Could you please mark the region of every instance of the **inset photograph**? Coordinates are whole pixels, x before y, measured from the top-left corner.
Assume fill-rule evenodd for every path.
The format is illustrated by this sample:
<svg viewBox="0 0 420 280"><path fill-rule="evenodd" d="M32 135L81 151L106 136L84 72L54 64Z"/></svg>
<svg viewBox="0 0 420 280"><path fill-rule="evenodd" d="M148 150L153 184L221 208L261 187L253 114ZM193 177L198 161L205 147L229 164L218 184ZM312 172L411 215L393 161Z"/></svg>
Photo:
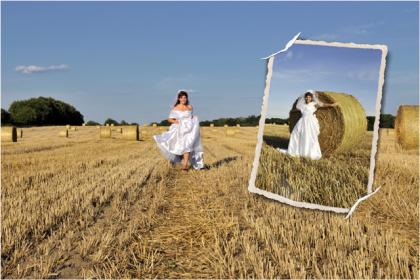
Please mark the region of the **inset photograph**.
<svg viewBox="0 0 420 280"><path fill-rule="evenodd" d="M255 187L293 201L329 207L345 212L360 198L372 192L373 169L374 164L379 121L380 103L382 94L383 72L385 65L386 47L379 45L368 46L340 43L332 43L297 39L286 51L280 52L271 57L272 68L268 71L271 77L268 84L269 88L264 99L265 105L261 115L264 120L263 135L255 182Z"/></svg>

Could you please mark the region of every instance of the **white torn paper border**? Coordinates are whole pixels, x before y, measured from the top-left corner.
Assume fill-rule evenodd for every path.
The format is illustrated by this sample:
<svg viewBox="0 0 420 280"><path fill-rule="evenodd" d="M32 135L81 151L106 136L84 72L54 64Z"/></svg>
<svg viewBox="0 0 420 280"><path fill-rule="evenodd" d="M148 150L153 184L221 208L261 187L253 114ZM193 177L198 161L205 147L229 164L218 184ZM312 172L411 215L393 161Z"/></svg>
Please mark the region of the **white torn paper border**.
<svg viewBox="0 0 420 280"><path fill-rule="evenodd" d="M334 213L347 213L346 219L348 219L357 207L359 203L373 195L381 188L379 187L372 193L372 187L374 179L375 161L376 156L379 132L379 127L381 104L386 64L386 58L388 51L387 45L356 44L352 42L348 43L338 42L332 42L308 40L298 40L301 31L286 44L285 48L266 57L262 58L267 60L267 66L263 100L257 138L257 142L254 159L249 182L248 189L251 193L256 193L283 203L296 207L336 212ZM257 188L255 184L263 140L263 136L266 116L268 108L268 101L270 90L270 85L273 72L273 64L276 55L282 52L286 52L293 44L321 45L325 46L357 48L380 49L382 52L377 91L377 95L375 107L375 118L372 145L370 161L369 176L367 188L367 195L359 198L351 208L346 208L334 207L304 202L295 201L280 195Z"/></svg>

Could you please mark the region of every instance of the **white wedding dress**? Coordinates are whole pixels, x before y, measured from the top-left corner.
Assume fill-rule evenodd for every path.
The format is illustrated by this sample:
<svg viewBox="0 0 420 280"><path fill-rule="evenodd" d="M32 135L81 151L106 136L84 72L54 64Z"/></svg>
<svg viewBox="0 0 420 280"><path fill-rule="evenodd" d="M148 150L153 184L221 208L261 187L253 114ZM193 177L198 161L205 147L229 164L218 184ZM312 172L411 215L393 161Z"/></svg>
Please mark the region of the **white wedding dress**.
<svg viewBox="0 0 420 280"><path fill-rule="evenodd" d="M291 134L289 142L288 149L286 150L277 148L279 151L294 156L305 157L316 160L321 158L322 156L318 138L320 131L319 123L318 120L314 114L317 108L315 102L310 102L297 107L298 110L300 110L302 115L294 127Z"/></svg>
<svg viewBox="0 0 420 280"><path fill-rule="evenodd" d="M200 169L204 168L203 149L201 142L199 121L197 116L193 116L192 111L187 110L183 111L172 109L169 115L169 118L174 118L178 120L178 124L175 123L170 126L168 131L158 135L154 135L153 137L161 151L164 157L174 164L182 161L182 155L185 153L190 152L190 163L194 169Z"/></svg>

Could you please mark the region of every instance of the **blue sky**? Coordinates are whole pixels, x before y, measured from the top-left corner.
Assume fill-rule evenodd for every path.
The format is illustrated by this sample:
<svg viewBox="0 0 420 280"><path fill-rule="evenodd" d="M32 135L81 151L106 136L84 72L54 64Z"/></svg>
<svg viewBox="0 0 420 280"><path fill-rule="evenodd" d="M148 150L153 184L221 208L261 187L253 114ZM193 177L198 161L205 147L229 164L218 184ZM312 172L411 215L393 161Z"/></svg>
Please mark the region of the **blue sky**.
<svg viewBox="0 0 420 280"><path fill-rule="evenodd" d="M74 105L84 116L86 120L104 121L107 117L132 122L147 122L165 119L177 90L181 88L190 90L191 100L197 114L201 120L223 117L245 116L260 113L264 86L266 61L259 59L282 48L296 33L301 32L301 38L334 41L388 45L389 50L382 112L395 114L399 104L418 104L419 84L418 2L8 2L2 1L2 33L2 63L1 106L7 110L12 101L41 96L50 96Z"/></svg>
<svg viewBox="0 0 420 280"><path fill-rule="evenodd" d="M308 90L332 91L345 93L353 95L361 104L367 115L371 116L375 115L375 107L381 60L382 50L378 49L367 49L311 45L294 44L285 52L277 54L274 61L268 106L268 117L274 117L287 118L292 105L297 98Z"/></svg>

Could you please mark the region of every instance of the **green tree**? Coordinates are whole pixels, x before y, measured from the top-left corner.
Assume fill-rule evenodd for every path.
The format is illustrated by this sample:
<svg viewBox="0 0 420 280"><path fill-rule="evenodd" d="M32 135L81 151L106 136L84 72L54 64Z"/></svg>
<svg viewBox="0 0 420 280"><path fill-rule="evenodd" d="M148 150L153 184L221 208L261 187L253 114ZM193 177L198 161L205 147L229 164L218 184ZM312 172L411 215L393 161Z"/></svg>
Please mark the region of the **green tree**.
<svg viewBox="0 0 420 280"><path fill-rule="evenodd" d="M8 124L12 124L11 114L7 111L2 108L1 109L1 124L4 125Z"/></svg>
<svg viewBox="0 0 420 280"><path fill-rule="evenodd" d="M159 124L158 122L158 126L169 126L172 124L166 119L164 120L162 120Z"/></svg>
<svg viewBox="0 0 420 280"><path fill-rule="evenodd" d="M390 114L380 114L379 127L382 128L394 128L395 116L394 116ZM368 129L369 131L373 131L374 126L375 116L367 116L368 125Z"/></svg>
<svg viewBox="0 0 420 280"><path fill-rule="evenodd" d="M90 120L88 122L87 121L85 125L88 126L92 126L101 125L99 124L100 123Z"/></svg>
<svg viewBox="0 0 420 280"><path fill-rule="evenodd" d="M25 100L20 100L12 102L9 109L13 123L17 125L65 125L63 124L80 125L83 123L83 115L71 105L59 100L56 100L50 97L43 97L41 96L37 98L32 98Z"/></svg>
<svg viewBox="0 0 420 280"><path fill-rule="evenodd" d="M104 125L108 124L112 125L110 124L119 125L119 123L113 119L111 118L109 118L105 120Z"/></svg>

